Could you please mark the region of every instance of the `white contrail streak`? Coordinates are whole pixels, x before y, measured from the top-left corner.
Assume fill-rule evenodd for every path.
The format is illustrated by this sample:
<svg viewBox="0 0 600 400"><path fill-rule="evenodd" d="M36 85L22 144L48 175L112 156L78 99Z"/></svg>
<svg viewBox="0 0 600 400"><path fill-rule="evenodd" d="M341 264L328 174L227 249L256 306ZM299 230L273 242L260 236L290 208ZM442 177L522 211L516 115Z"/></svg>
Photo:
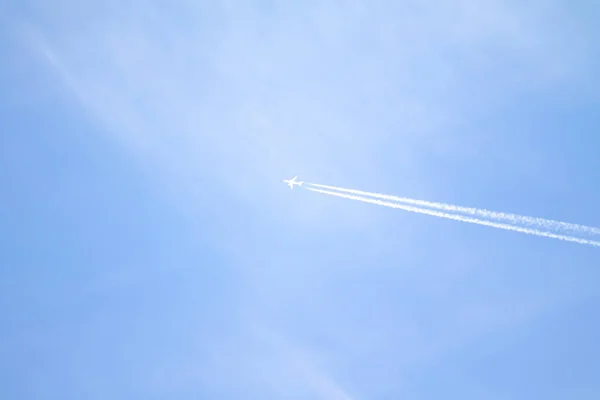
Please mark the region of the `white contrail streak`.
<svg viewBox="0 0 600 400"><path fill-rule="evenodd" d="M305 189L315 192L378 205L413 212L475 224L524 233L532 235L545 237L583 244L600 247L600 241L596 241L542 231L535 229L517 226L460 215L447 213L439 211L421 208L392 202L386 201L326 190L307 187Z"/></svg>
<svg viewBox="0 0 600 400"><path fill-rule="evenodd" d="M308 185L320 188L370 197L416 205L423 207L428 207L455 213L460 213L497 221L503 221L515 224L556 231L567 232L590 235L600 235L600 229L598 228L546 219L533 217L523 216L515 214L491 211L489 210L457 206L445 203L433 202L382 194L318 184L308 183Z"/></svg>

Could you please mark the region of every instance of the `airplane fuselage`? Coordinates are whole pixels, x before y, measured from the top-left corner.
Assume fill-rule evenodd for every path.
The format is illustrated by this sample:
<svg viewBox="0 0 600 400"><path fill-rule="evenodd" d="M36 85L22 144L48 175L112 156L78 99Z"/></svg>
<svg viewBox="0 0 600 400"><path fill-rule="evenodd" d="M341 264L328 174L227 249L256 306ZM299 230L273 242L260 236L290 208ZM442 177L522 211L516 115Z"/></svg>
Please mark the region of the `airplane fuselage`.
<svg viewBox="0 0 600 400"><path fill-rule="evenodd" d="M297 181L297 176L296 176L292 179L288 180L284 180L285 184L286 182L290 188L291 189L293 189L294 185L296 185L300 186L304 183L301 181Z"/></svg>

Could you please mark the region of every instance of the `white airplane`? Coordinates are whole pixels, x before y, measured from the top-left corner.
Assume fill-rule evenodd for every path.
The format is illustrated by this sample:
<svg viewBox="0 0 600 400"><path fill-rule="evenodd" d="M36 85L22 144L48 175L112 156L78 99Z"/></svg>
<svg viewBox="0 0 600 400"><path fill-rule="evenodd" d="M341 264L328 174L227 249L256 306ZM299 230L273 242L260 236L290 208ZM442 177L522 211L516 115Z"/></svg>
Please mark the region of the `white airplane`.
<svg viewBox="0 0 600 400"><path fill-rule="evenodd" d="M296 185L301 186L303 183L303 181L296 181L297 177L296 175L293 179L289 180L284 180L284 182L288 184L290 187L290 189L293 189L294 185Z"/></svg>

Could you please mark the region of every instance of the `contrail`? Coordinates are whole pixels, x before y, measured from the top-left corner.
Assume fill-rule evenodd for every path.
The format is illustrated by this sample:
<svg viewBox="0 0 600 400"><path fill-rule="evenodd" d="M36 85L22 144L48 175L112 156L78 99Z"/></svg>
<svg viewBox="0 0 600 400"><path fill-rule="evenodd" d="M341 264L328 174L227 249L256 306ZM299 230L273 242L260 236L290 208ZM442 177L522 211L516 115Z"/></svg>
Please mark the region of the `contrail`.
<svg viewBox="0 0 600 400"><path fill-rule="evenodd" d="M566 241L600 247L600 241L589 240L566 235L557 234L540 230L480 219L461 215L447 213L439 211L427 209L386 201L326 190L307 187L305 189L315 192L378 205L393 208L444 218L491 227L533 235L551 238Z"/></svg>
<svg viewBox="0 0 600 400"><path fill-rule="evenodd" d="M513 224L524 225L536 228L541 228L549 230L574 233L589 235L600 235L600 229L598 228L546 219L533 217L523 216L515 214L491 211L490 210L464 207L443 203L426 201L377 193L368 192L312 183L308 183L310 186L342 192L405 203L424 207L428 207L455 213L460 213L491 220L508 222Z"/></svg>

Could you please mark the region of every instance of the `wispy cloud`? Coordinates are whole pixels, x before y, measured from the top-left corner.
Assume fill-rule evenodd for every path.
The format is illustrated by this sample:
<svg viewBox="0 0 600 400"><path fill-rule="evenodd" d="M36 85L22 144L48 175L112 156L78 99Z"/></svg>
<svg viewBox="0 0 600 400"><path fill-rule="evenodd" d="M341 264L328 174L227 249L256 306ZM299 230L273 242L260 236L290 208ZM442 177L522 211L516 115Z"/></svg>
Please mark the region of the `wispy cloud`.
<svg viewBox="0 0 600 400"><path fill-rule="evenodd" d="M496 58L518 63L523 78L533 85L544 69L575 61L579 58L559 56L555 46L561 42L542 43L554 29L526 8L509 7L499 2L443 2L431 8L411 2L403 5L369 6L356 1L353 6L312 4L303 7L281 4L263 10L249 3L232 6L225 2L211 6L182 2L167 8L152 2L140 7L109 2L91 8L66 0L49 9L40 5L50 18L40 25L52 27L41 31L47 40L44 49L70 88L87 107L108 124L115 137L175 170L212 177L217 170L220 183L239 196L255 188L239 178L257 181L271 180L285 170L339 182L350 176L375 178L384 183L390 179L379 166L378 156L393 136L403 141L399 156L405 160L407 170L416 163L414 150L426 146L451 146L441 133L462 113L455 106L472 102L458 91L479 84L464 67L487 72L486 60L477 59L483 47L502 43ZM440 58L449 48L461 55L459 60ZM84 26L78 26L81 15L89 13L96 16ZM382 115L378 107L382 103L395 110L393 115Z"/></svg>
<svg viewBox="0 0 600 400"><path fill-rule="evenodd" d="M235 333L224 335L210 344L210 349L206 352L202 367L197 367L196 379L201 380L206 387L226 396L235 395L256 396L272 398L306 397L327 400L350 400L355 399L325 368L317 352L294 341L289 333L283 334L270 325L260 324L254 314L250 320L241 325ZM226 381L236 380L236 385L227 387Z"/></svg>

